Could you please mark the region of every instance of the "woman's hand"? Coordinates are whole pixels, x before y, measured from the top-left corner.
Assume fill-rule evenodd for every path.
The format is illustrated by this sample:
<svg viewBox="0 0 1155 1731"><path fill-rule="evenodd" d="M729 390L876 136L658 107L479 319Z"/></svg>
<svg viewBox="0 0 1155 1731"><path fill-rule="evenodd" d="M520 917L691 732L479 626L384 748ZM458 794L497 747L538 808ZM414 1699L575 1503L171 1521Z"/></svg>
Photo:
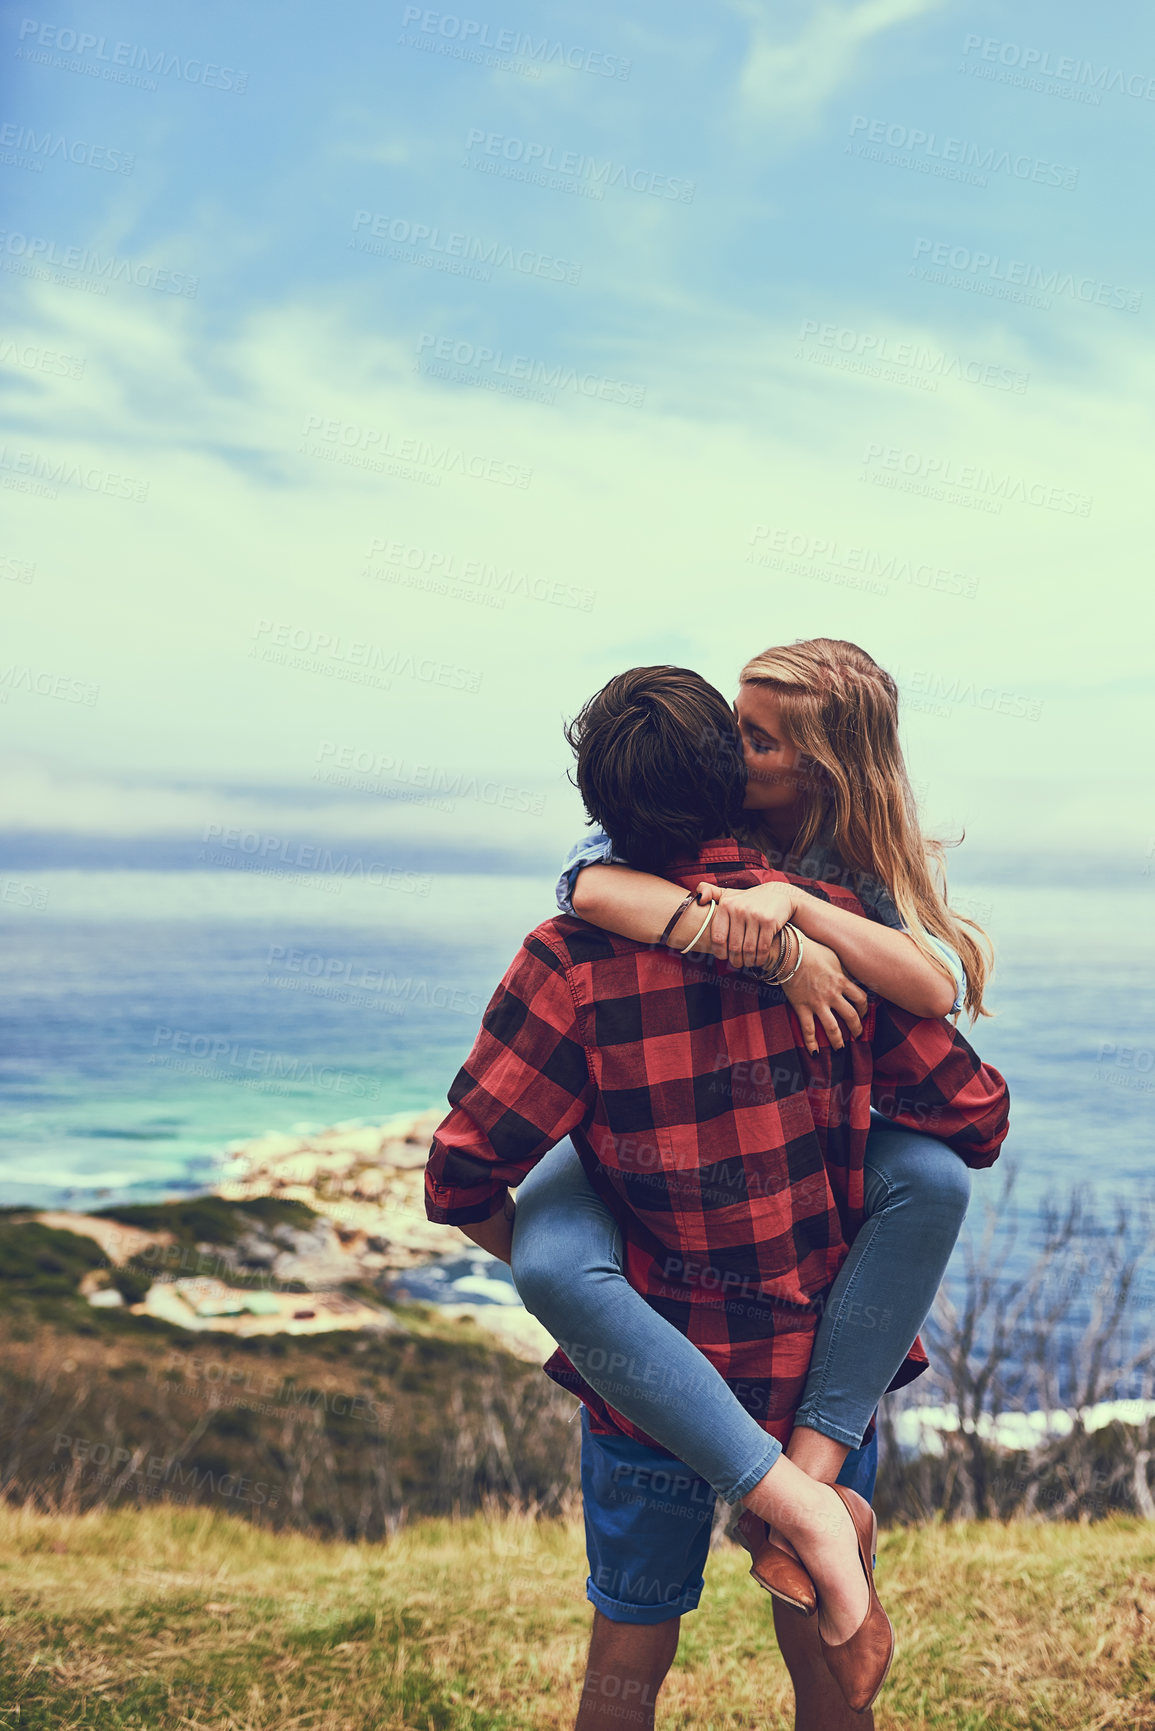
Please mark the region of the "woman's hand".
<svg viewBox="0 0 1155 1731"><path fill-rule="evenodd" d="M765 967L778 953L777 934L792 917L801 892L790 884L774 882L739 891L704 882L698 885L698 895L704 909L712 901L720 904L708 931L698 948L726 960L735 968Z"/></svg>
<svg viewBox="0 0 1155 1731"><path fill-rule="evenodd" d="M865 990L847 975L837 953L813 939L806 938L803 958L797 973L782 989L798 1018L807 1049L815 1056L818 1050L815 1032L816 1019L824 1029L832 1047L840 1050L845 1044L842 1022L853 1039L862 1034L861 1016L866 1012L868 1001Z"/></svg>

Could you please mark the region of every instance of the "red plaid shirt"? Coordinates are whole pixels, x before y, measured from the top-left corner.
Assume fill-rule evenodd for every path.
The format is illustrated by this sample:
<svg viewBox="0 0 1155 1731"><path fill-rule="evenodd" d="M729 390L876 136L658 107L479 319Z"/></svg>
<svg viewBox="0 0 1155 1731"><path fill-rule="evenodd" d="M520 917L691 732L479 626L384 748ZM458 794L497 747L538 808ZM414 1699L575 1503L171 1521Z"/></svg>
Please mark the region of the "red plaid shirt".
<svg viewBox="0 0 1155 1731"><path fill-rule="evenodd" d="M569 1133L590 1178L621 1224L628 1281L706 1355L766 1430L785 1442L803 1389L822 1304L864 1216L863 1158L872 1105L892 1120L945 1140L972 1168L993 1164L1007 1129L1007 1086L946 1020L920 1019L871 994L862 1037L835 1051L818 1029L819 1055L812 1059L782 992L707 956L686 958L609 934L576 919L557 916L541 924L524 942L487 1008L476 1043L450 1089L451 1110L434 1137L426 1175L426 1209L431 1221L462 1225L487 1219L548 1149ZM851 893L766 869L761 855L723 839L668 875L688 889L705 879L733 888L787 880L857 914L863 909ZM652 1440L602 1401L559 1350L544 1368L590 1407L594 1429ZM927 1367L917 1340L891 1387L901 1386Z"/></svg>

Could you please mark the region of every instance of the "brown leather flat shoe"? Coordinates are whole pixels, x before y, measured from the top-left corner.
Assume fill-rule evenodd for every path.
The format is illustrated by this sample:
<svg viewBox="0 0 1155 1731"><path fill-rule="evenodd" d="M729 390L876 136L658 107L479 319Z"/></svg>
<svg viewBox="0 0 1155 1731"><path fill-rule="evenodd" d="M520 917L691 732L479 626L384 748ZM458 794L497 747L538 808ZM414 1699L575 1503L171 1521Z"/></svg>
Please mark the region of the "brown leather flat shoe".
<svg viewBox="0 0 1155 1731"><path fill-rule="evenodd" d="M817 1595L809 1573L798 1559L768 1540L769 1526L746 1509L735 1525L733 1535L750 1551L753 1561L750 1573L759 1585L806 1616L812 1616L817 1608Z"/></svg>
<svg viewBox="0 0 1155 1731"><path fill-rule="evenodd" d="M894 1656L895 1643L894 1630L878 1599L873 1580L873 1558L876 1545L877 1523L873 1509L860 1495L844 1486L835 1484L833 1488L848 1509L855 1526L860 1562L868 1584L869 1600L866 1615L856 1631L844 1643L828 1644L818 1629L820 1646L829 1669L852 1711L864 1712L872 1706L882 1688Z"/></svg>

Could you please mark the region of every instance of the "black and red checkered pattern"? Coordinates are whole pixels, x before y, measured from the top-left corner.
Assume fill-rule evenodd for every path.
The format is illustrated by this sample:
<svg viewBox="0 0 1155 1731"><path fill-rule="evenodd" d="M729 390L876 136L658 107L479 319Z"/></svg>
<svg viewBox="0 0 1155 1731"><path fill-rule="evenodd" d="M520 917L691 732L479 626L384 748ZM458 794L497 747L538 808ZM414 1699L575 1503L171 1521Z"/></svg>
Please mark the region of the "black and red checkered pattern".
<svg viewBox="0 0 1155 1731"><path fill-rule="evenodd" d="M835 1051L818 1029L819 1056L811 1058L783 993L720 961L637 944L568 917L554 917L528 935L487 1008L477 1042L449 1092L452 1110L435 1135L425 1178L428 1218L459 1225L487 1219L548 1149L569 1133L590 1176L622 1226L629 1282L707 1356L766 1430L785 1441L802 1391L822 1303L863 1218L863 1158L872 1104L890 1119L946 1141L973 1168L993 1164L1008 1127L1006 1085L947 1021L920 1019L872 995L862 1037ZM757 853L724 839L668 874L689 889L706 879L734 889L782 879ZM650 1439L600 1400L559 1351L545 1369L589 1405L595 1429ZM811 892L860 914L862 906L848 891L791 877ZM892 1387L918 1376L928 1361L917 1341Z"/></svg>

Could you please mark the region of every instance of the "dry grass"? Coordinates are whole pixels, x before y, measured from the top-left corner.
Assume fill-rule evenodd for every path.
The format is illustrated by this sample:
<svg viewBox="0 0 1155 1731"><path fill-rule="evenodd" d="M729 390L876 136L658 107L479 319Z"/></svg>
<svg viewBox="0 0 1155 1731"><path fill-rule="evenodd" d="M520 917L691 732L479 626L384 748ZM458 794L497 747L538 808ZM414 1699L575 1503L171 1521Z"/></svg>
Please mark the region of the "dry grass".
<svg viewBox="0 0 1155 1731"><path fill-rule="evenodd" d="M0 1508L3 1651L0 1726L29 1731L146 1727L172 1731L547 1731L572 1724L589 1623L580 1525L509 1518L415 1524L385 1544L330 1545L293 1533L277 1535L216 1512L159 1508L65 1517ZM899 1632L899 1655L877 1716L880 1731L1045 1729L1052 1731L1155 1731L1155 1526L1122 1518L1097 1525L930 1526L882 1535L879 1585ZM768 1600L745 1577L745 1554L723 1544L712 1556L703 1608L686 1621L681 1650L658 1713L663 1731L734 1731L789 1726L787 1681L773 1641Z"/></svg>

